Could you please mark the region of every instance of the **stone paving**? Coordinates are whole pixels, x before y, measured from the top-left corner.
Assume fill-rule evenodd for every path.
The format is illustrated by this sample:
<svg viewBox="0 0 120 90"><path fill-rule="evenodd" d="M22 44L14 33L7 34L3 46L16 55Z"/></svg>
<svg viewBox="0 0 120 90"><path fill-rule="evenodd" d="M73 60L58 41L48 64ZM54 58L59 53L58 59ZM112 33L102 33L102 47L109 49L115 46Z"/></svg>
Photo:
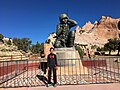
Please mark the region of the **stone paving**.
<svg viewBox="0 0 120 90"><path fill-rule="evenodd" d="M36 87L24 87L20 88L22 87L18 88L0 88L0 90L120 90L120 83L111 83L109 84L94 84L80 85L67 85L57 86L55 89L53 86L49 87L49 88L44 86Z"/></svg>

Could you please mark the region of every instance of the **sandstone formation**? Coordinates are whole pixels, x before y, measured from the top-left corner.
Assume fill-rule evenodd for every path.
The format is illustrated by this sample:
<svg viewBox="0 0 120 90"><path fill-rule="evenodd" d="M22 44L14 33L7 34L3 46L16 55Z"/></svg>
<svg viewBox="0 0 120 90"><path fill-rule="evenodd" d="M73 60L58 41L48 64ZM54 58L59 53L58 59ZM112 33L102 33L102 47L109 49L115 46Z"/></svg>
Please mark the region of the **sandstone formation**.
<svg viewBox="0 0 120 90"><path fill-rule="evenodd" d="M94 23L93 25L89 20L82 28L82 30L88 31L92 29L94 27Z"/></svg>
<svg viewBox="0 0 120 90"><path fill-rule="evenodd" d="M113 38L120 38L120 30L119 26L120 28L119 22L120 24L120 18L115 18L102 16L100 20L100 21L97 22L96 20L94 24L91 24L90 20L89 22L87 22L81 29L78 25L76 28L75 42L76 44L91 45L89 46L93 45L96 45L101 47L106 43L108 39Z"/></svg>
<svg viewBox="0 0 120 90"><path fill-rule="evenodd" d="M49 44L50 42L50 44L54 44L56 38L54 38L56 35L56 33L52 33L48 36L47 41L50 40Z"/></svg>

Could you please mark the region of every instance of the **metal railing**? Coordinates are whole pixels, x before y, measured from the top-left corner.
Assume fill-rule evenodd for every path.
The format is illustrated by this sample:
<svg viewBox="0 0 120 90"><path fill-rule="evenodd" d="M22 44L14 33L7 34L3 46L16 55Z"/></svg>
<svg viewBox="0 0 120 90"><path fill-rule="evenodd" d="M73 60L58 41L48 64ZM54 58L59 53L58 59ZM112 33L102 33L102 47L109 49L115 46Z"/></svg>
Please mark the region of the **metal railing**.
<svg viewBox="0 0 120 90"><path fill-rule="evenodd" d="M83 60L77 59L59 59L58 61L57 80L57 84L60 85L79 84L84 84L109 83L114 83L120 82L120 62L118 62L119 58L118 58L112 57L114 58L95 58L91 60L86 59L88 58L83 58ZM43 71L37 67L41 66L41 62L42 62L46 63L46 59L41 59L39 60L23 60L5 61L0 61L0 87L4 88L9 87L26 87L35 86L39 86L47 84L47 73L43 75L42 76Z"/></svg>

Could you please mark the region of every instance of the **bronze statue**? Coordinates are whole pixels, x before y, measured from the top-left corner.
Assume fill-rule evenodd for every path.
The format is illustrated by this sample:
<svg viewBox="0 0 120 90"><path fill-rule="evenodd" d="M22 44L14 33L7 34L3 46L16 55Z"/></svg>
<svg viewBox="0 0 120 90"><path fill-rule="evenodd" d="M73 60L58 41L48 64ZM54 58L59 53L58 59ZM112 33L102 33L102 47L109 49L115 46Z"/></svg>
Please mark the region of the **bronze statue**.
<svg viewBox="0 0 120 90"><path fill-rule="evenodd" d="M74 43L75 35L75 31L70 31L71 28L77 25L77 22L71 19L70 20L66 14L61 14L59 18L60 22L57 26L56 31L56 36L57 34L56 39L54 46L56 48L69 47L73 47Z"/></svg>

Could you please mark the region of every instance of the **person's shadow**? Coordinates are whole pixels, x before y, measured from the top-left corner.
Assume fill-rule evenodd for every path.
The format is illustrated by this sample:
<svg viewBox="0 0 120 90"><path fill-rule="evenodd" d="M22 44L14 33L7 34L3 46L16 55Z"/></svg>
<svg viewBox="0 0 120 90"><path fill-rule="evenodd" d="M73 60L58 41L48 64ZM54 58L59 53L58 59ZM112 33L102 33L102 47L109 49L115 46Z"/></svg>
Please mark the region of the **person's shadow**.
<svg viewBox="0 0 120 90"><path fill-rule="evenodd" d="M36 75L36 76L39 80L43 81L43 82L47 87L48 81L48 80L45 76L41 75Z"/></svg>

